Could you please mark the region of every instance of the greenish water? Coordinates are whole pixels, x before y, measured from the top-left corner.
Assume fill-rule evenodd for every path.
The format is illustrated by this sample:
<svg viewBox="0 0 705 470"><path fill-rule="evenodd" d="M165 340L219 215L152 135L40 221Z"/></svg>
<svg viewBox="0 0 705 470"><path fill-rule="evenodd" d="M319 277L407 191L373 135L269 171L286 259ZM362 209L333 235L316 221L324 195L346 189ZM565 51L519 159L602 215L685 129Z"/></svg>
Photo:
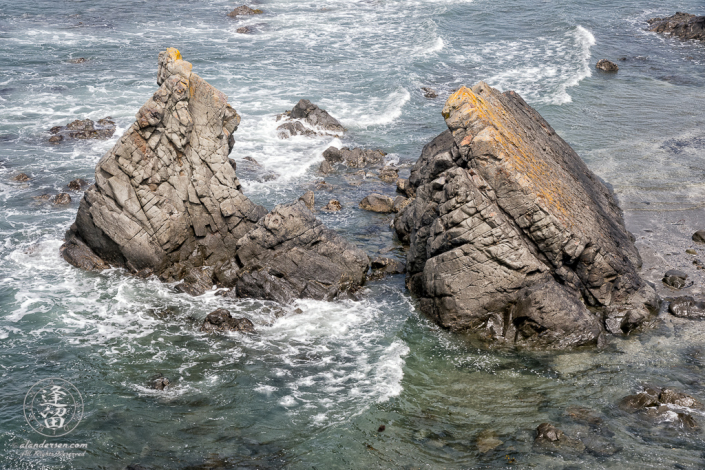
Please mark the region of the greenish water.
<svg viewBox="0 0 705 470"><path fill-rule="evenodd" d="M67 265L57 254L64 232L74 220L81 194L72 192L73 203L57 209L34 198L59 192L73 178L92 180L95 164L134 120L134 114L155 90L156 56L165 47L177 47L200 75L227 94L242 118L231 158L251 156L280 177L259 182L256 174L240 173L246 195L269 208L296 198L316 181L322 151L331 144L380 148L407 169L417 158L423 145L445 128L440 112L445 96L460 85L485 80L492 86L519 91L616 191L645 261L644 276L657 283L667 268L687 269L694 284L684 292L702 296L703 276L692 265L690 234L705 227L703 204L705 193L705 46L660 37L644 31L646 18L682 11L704 14L702 2L582 2L392 1L320 2L260 1L265 14L234 21L224 15L236 5L229 2L102 1L0 2L0 469L122 469L130 463L150 468L641 468L702 468L705 464L702 412L692 412L702 430L685 431L671 422L656 422L620 411L616 402L647 384L675 387L703 401L703 324L662 316L646 331L627 338L612 338L606 349L551 354L485 350L438 327L418 313L399 276L370 283L359 301L330 302L302 301L284 307L257 301L230 301L210 293L194 299L154 280L135 279L115 270L100 274L86 273ZM318 208L335 196L345 207L340 213L317 212L323 221L372 254L391 247L392 256L404 257L388 228L389 216L365 213L356 204L372 190L393 194L393 187L369 181L352 187L342 175L325 179L337 189L316 194ZM82 394L86 413L77 428L64 438L45 438L33 431L23 417L23 399L33 384L50 376L69 380ZM344 139L309 138L277 139L275 116L305 97L327 109L350 130ZM112 140L47 144L49 127L88 117L96 120L110 114L120 127ZM254 321L258 334L211 337L197 331L205 315L220 306ZM590 444L585 452L552 453L533 445L535 427L546 420ZM84 456L63 459L23 456L20 444L49 442L88 443ZM600 426L574 420L566 410L578 406L588 408L602 420ZM618 75L598 74L593 65L602 57L619 62ZM149 389L147 380L161 372L174 384L164 393ZM422 85L438 90L438 100L423 98ZM33 178L24 184L10 180L21 171ZM236 33L241 26L254 26L255 35ZM483 453L489 435L496 447Z"/></svg>

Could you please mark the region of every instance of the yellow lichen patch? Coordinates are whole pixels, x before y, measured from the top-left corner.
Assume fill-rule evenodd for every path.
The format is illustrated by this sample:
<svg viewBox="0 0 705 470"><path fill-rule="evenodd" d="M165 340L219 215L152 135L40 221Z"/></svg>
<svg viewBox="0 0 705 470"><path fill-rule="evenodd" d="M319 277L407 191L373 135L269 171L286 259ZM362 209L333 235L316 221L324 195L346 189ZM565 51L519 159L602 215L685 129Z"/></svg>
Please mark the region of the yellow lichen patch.
<svg viewBox="0 0 705 470"><path fill-rule="evenodd" d="M549 164L543 157L543 152L536 154L521 136L511 129L511 115L501 106L482 98L466 87L462 87L449 98L443 110L443 114L449 127L463 125L472 121L476 123L473 127L477 132L477 125L481 122L487 127L491 127L497 130L493 137L496 156L503 155L503 164L508 171L499 173L514 181L536 196L540 206L551 208L550 212L568 226L574 226L576 221L569 215L576 212L574 191L565 186L564 178L555 173L562 171L559 166ZM460 146L473 145L464 139Z"/></svg>
<svg viewBox="0 0 705 470"><path fill-rule="evenodd" d="M179 50L175 48L167 48L167 53L171 59L175 61L178 60L183 60Z"/></svg>

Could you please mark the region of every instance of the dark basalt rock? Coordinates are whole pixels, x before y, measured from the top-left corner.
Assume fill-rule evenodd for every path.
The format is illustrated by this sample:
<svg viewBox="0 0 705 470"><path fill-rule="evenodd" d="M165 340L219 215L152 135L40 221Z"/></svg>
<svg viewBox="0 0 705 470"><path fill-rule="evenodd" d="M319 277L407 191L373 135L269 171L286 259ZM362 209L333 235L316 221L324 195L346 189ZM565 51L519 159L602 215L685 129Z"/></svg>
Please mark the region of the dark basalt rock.
<svg viewBox="0 0 705 470"><path fill-rule="evenodd" d="M671 314L677 317L700 319L705 318L705 302L697 301L693 298L688 296L683 296L671 300L668 309Z"/></svg>
<svg viewBox="0 0 705 470"><path fill-rule="evenodd" d="M226 332L239 332L254 333L255 329L253 324L248 318L233 318L229 311L222 308L220 308L208 314L202 325L200 331L209 333Z"/></svg>
<svg viewBox="0 0 705 470"><path fill-rule="evenodd" d="M429 99L433 99L437 98L438 94L437 93L434 89L427 87L422 87L421 89L424 93L424 97Z"/></svg>
<svg viewBox="0 0 705 470"><path fill-rule="evenodd" d="M672 35L684 40L705 40L705 16L698 16L686 13L678 12L675 15L664 18L654 18L647 21L649 25L649 30L654 32Z"/></svg>
<svg viewBox="0 0 705 470"><path fill-rule="evenodd" d="M335 232L325 227L300 200L295 203L278 206L258 222L256 227L237 243L237 262L241 267L237 275L236 287L238 297L250 297L277 301L287 303L296 298L306 298L330 300L356 290L364 284L369 262L367 255Z"/></svg>
<svg viewBox="0 0 705 470"><path fill-rule="evenodd" d="M688 275L681 271L673 269L666 272L662 280L664 284L665 284L676 289L680 289L685 287Z"/></svg>
<svg viewBox="0 0 705 470"><path fill-rule="evenodd" d="M238 16L245 16L250 15L261 14L264 12L259 9L253 9L245 5L243 5L236 8L226 15L234 18Z"/></svg>
<svg viewBox="0 0 705 470"><path fill-rule="evenodd" d="M76 120L64 126L56 126L49 130L54 136L48 140L54 144L61 141L65 138L84 140L91 139L106 140L113 136L117 126L110 116L95 122L89 119L81 120Z"/></svg>
<svg viewBox="0 0 705 470"><path fill-rule="evenodd" d="M576 153L562 140L542 117L513 92L501 93L481 82L471 90L463 87L448 99L442 113L449 129L425 146L410 175L409 185L416 197L395 217L394 228L399 240L410 245L407 256L407 286L420 300L420 308L443 326L458 331L471 331L489 341L545 348L566 348L599 343L604 328L616 334L625 334L648 319L660 302L656 294L636 273L642 262L623 221L622 213L609 189L591 172Z"/></svg>
<svg viewBox="0 0 705 470"><path fill-rule="evenodd" d="M89 186L88 182L84 180L79 178L71 181L67 184L68 189L75 191L80 191Z"/></svg>
<svg viewBox="0 0 705 470"><path fill-rule="evenodd" d="M394 201L391 197L379 194L370 194L363 199L359 204L360 209L381 213L390 213L394 212Z"/></svg>
<svg viewBox="0 0 705 470"><path fill-rule="evenodd" d="M597 62L596 67L599 71L600 70L607 72L616 72L620 69L619 68L615 63L605 59L602 59Z"/></svg>
<svg viewBox="0 0 705 470"><path fill-rule="evenodd" d="M292 122L285 122L277 128L279 138L287 138L294 135L313 135L317 134L332 135L342 135L345 131L344 127L326 111L320 108L308 100L301 99L294 107L291 111L287 111L277 117L277 120L283 119L296 120ZM309 127L302 124L304 121Z"/></svg>

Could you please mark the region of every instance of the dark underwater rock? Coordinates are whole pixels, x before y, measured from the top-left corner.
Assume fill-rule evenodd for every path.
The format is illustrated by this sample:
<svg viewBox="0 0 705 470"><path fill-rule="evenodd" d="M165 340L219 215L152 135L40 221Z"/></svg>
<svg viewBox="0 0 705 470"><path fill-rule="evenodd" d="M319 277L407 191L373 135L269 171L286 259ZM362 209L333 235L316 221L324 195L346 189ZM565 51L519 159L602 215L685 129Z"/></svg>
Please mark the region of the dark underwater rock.
<svg viewBox="0 0 705 470"><path fill-rule="evenodd" d="M653 18L648 20L649 28L650 31L672 35L684 40L705 40L705 16L698 16L682 12L678 12L670 17L660 18Z"/></svg>
<svg viewBox="0 0 705 470"><path fill-rule="evenodd" d="M596 67L598 69L607 72L616 72L620 69L619 68L615 63L605 59L602 59L597 62Z"/></svg>
<svg viewBox="0 0 705 470"><path fill-rule="evenodd" d="M481 82L470 89L463 87L448 99L442 113L449 129L425 146L410 175L408 184L417 197L395 217L394 228L399 240L410 245L407 256L407 286L419 299L420 308L443 326L458 331L471 331L487 340L540 348L566 348L599 343L603 327L619 335L631 331L650 317L660 302L655 291L637 275L641 261L613 195L540 115L513 92L501 93Z"/></svg>
<svg viewBox="0 0 705 470"><path fill-rule="evenodd" d="M239 332L254 333L255 329L253 324L248 318L233 318L229 311L222 308L220 308L208 314L203 323L200 331L209 333L224 332Z"/></svg>

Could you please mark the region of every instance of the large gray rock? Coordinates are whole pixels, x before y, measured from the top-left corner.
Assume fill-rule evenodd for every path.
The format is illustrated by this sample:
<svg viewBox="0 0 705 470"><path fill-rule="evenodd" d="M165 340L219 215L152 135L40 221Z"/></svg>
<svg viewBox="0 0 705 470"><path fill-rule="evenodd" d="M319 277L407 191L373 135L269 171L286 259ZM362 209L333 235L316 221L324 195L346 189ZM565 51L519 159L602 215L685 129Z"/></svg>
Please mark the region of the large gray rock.
<svg viewBox="0 0 705 470"><path fill-rule="evenodd" d="M663 18L653 18L648 21L650 31L672 35L685 40L705 40L705 16L698 16L686 13L678 12L675 15Z"/></svg>
<svg viewBox="0 0 705 470"><path fill-rule="evenodd" d="M96 183L87 190L80 204L76 220L66 235L66 246L82 247L62 250L65 260L80 267L91 257L85 253L85 246L106 263L135 272L149 270L168 282L183 279L194 267L207 266L217 267L233 257L237 242L266 213L266 209L253 203L241 193L240 184L228 159L233 142L232 136L241 119L227 101L227 97L191 71L191 64L183 60L177 50L169 49L159 54L158 89L136 115L136 121L96 166ZM71 253L81 253L81 259L77 260ZM97 262L91 262L97 268L102 266Z"/></svg>
<svg viewBox="0 0 705 470"><path fill-rule="evenodd" d="M297 298L307 298L331 300L345 293L354 291L364 284L369 265L369 258L365 253L322 224L306 206L302 200L290 204L278 206L258 222L256 227L239 241L237 247L237 261L240 268L237 273L236 290L238 297L251 297L273 300L285 303Z"/></svg>
<svg viewBox="0 0 705 470"><path fill-rule="evenodd" d="M295 105L293 109L278 116L277 120L283 118L291 121L281 124L277 129L277 133L280 138L286 138L296 135L313 135L317 134L330 135L340 135L344 134L345 130L338 120L334 118L326 111L320 108L308 100L302 99Z"/></svg>
<svg viewBox="0 0 705 470"><path fill-rule="evenodd" d="M514 92L501 93L481 82L471 90L463 87L448 99L443 111L448 130L426 145L409 178L409 187L417 197L398 214L393 224L400 241L410 244L407 259L407 287L420 298L420 307L446 328L473 331L486 339L529 347L562 348L598 343L604 329L621 335L644 322L660 302L653 289L636 274L641 261L631 235L625 229L621 212L612 194L552 128Z"/></svg>
<svg viewBox="0 0 705 470"><path fill-rule="evenodd" d="M377 150L358 148L351 149L347 147L339 149L335 147L330 147L323 152L324 160L332 165L340 163L351 168L362 168L372 166L381 165L386 154L382 150Z"/></svg>

